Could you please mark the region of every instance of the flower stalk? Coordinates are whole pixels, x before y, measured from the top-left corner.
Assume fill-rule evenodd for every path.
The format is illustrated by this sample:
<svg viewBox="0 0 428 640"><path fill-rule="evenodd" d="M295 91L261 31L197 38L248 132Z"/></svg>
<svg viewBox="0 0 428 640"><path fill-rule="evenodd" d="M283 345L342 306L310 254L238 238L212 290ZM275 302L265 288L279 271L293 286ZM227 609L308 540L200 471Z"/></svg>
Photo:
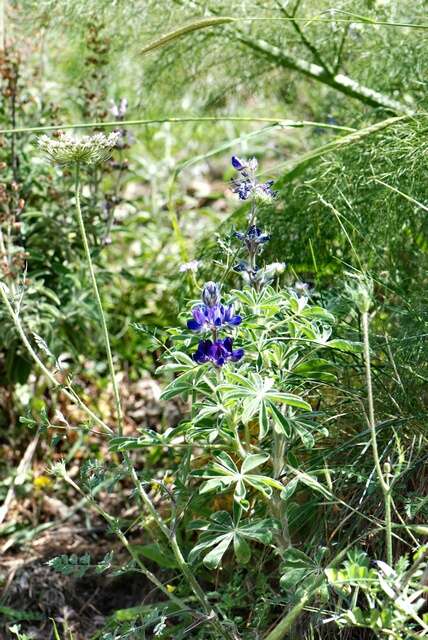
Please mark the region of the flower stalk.
<svg viewBox="0 0 428 640"><path fill-rule="evenodd" d="M108 364L114 395L119 434L121 435L123 431L123 414L119 390L115 372L111 349L107 325L105 316L95 274L85 227L81 209L80 198L81 185L80 182L80 163L75 163L75 195L76 213L85 254L88 265L91 282L99 314L106 352Z"/></svg>

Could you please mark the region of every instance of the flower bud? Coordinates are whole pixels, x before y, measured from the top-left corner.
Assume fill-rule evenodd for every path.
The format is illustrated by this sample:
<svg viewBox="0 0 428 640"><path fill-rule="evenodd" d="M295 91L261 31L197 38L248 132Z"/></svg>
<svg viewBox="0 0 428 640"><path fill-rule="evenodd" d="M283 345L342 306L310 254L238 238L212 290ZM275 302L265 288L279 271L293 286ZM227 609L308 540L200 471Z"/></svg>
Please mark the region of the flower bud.
<svg viewBox="0 0 428 640"><path fill-rule="evenodd" d="M208 281L204 286L202 293L202 300L205 305L209 307L213 307L219 304L221 299L219 285L212 281Z"/></svg>
<svg viewBox="0 0 428 640"><path fill-rule="evenodd" d="M371 307L373 294L373 282L370 277L364 274L358 274L348 273L347 275L352 279L349 283L345 284L345 289L348 295L357 307L360 313L367 313Z"/></svg>

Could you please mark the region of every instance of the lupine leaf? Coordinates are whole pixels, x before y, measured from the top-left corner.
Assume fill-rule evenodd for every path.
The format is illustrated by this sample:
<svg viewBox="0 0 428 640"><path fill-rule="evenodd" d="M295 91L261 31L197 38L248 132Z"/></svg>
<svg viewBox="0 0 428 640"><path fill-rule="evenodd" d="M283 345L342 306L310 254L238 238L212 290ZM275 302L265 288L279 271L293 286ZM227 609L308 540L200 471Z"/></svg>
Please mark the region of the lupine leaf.
<svg viewBox="0 0 428 640"><path fill-rule="evenodd" d="M265 463L271 456L267 453L261 453L259 454L251 454L246 457L242 464L241 469L241 473L245 474L257 467Z"/></svg>
<svg viewBox="0 0 428 640"><path fill-rule="evenodd" d="M274 423L278 428L275 427L275 430L280 433L284 433L287 438L292 438L292 429L290 423L287 419L275 405L273 402L269 402L269 407L271 414L274 420Z"/></svg>
<svg viewBox="0 0 428 640"><path fill-rule="evenodd" d="M251 557L251 550L249 545L245 538L238 534L233 536L233 542L235 555L239 563L244 564L248 563Z"/></svg>

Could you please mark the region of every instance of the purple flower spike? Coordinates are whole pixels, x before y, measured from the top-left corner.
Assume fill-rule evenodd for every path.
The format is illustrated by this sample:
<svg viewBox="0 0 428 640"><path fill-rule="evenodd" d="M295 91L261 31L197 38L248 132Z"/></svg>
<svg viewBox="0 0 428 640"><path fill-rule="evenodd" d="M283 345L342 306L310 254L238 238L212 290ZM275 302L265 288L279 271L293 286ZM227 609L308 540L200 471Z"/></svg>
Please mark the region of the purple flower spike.
<svg viewBox="0 0 428 640"><path fill-rule="evenodd" d="M259 183L256 177L256 173L258 166L257 158L252 158L248 160L242 160L236 156L232 156L232 165L239 173L238 177L232 179L231 183L233 192L237 194L240 200L246 200L252 198L260 202L265 203L271 202L278 193L272 190L273 180L269 180L264 183Z"/></svg>
<svg viewBox="0 0 428 640"><path fill-rule="evenodd" d="M210 340L201 340L198 345L197 351L193 354L193 358L197 363L202 364L208 362L212 362L215 366L220 367L224 365L229 360L236 362L240 360L244 355L244 351L242 348L233 350L233 340L229 337L222 340L217 340L213 342Z"/></svg>
<svg viewBox="0 0 428 640"><path fill-rule="evenodd" d="M193 318L187 321L187 327L193 331L198 331L215 330L225 325L235 326L239 325L243 319L238 315L234 314L234 305L226 305L226 306L219 304L209 307L203 304L196 307L192 311Z"/></svg>

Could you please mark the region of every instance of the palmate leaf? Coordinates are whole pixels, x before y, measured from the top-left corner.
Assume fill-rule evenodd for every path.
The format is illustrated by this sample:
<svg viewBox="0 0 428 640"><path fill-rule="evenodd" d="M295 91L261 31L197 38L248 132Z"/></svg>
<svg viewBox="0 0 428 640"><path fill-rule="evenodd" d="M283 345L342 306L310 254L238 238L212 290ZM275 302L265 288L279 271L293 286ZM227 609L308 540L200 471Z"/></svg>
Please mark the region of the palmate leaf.
<svg viewBox="0 0 428 640"><path fill-rule="evenodd" d="M194 521L189 528L203 530L200 541L192 550L189 555L189 562L194 562L205 552L203 562L209 569L216 569L220 565L224 555L232 544L238 562L244 564L251 559L251 549L248 541L253 541L265 544L270 544L276 526L275 521L269 518L258 520L235 523L228 512L222 511L212 515L209 521Z"/></svg>
<svg viewBox="0 0 428 640"><path fill-rule="evenodd" d="M328 435L328 431L323 427L318 426L310 416L304 415L299 415L289 411L286 416L271 402L268 408L273 419L273 426L276 432L280 434L284 434L289 440L294 437L298 437L306 448L312 448L315 443L315 438L312 432L317 431L323 433L323 435Z"/></svg>
<svg viewBox="0 0 428 640"><path fill-rule="evenodd" d="M254 373L250 373L247 377L235 372L228 373L228 382L220 385L218 388L223 397L224 405L230 406L242 400L242 410L241 419L244 424L248 424L257 414L259 419L259 440L263 440L269 430L269 416L273 413L281 413L271 409L274 404L282 404L310 411L312 410L311 405L299 396L291 393L279 391L274 388L274 381L270 378L264 378L258 374Z"/></svg>
<svg viewBox="0 0 428 640"><path fill-rule="evenodd" d="M187 396L198 388L198 383L200 383L201 379L205 374L205 368L202 366L193 366L192 368L176 378L165 388L160 397L161 400L168 400L179 395Z"/></svg>
<svg viewBox="0 0 428 640"><path fill-rule="evenodd" d="M307 580L317 570L317 566L306 554L299 550L294 548L290 548L285 551L283 557L283 561L281 566L282 574L280 581L281 588L286 589L296 588L296 586Z"/></svg>
<svg viewBox="0 0 428 640"><path fill-rule="evenodd" d="M246 499L248 489L252 488L261 493L267 498L271 497L273 488L282 491L284 487L280 482L268 476L253 473L253 470L260 466L268 461L270 457L268 453L250 454L244 459L240 471L232 458L225 451L214 455L214 462L210 465L208 469L194 471L192 475L206 479L199 490L201 494L213 491L224 491L234 486L234 499L244 510L248 510L248 502Z"/></svg>
<svg viewBox="0 0 428 640"><path fill-rule="evenodd" d="M150 429L139 429L141 435L136 437L134 436L114 436L109 441L109 451L123 451L144 448L152 446L164 446L169 445L172 434L172 429L168 429L162 434Z"/></svg>

